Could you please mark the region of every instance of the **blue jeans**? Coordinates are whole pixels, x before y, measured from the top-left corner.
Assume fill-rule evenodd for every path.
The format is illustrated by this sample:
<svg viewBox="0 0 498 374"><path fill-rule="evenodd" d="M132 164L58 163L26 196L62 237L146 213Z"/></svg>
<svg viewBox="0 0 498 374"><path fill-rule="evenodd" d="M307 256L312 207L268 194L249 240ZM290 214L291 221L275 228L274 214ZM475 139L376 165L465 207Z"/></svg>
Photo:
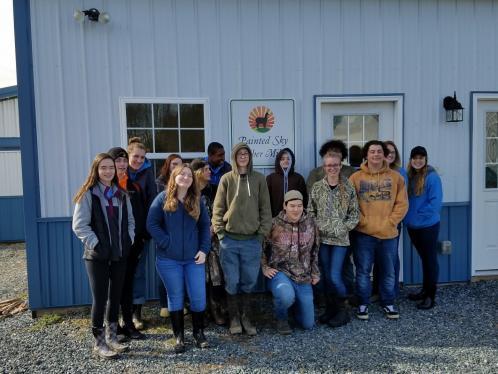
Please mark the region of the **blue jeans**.
<svg viewBox="0 0 498 374"><path fill-rule="evenodd" d="M225 284L225 288L228 294L235 295L241 292L246 293L250 293L253 289L257 282L260 269L260 265L262 246L260 242L256 239L244 240L235 240L225 236L220 242L220 262L224 274Z"/></svg>
<svg viewBox="0 0 498 374"><path fill-rule="evenodd" d="M168 308L170 312L183 310L184 304L185 287L186 287L190 302L190 310L194 312L200 312L205 310L206 306L205 264L195 264L194 259L182 261L159 257L156 257L156 268L164 284L167 291Z"/></svg>
<svg viewBox="0 0 498 374"><path fill-rule="evenodd" d="M323 276L325 280L325 284L324 284L326 293L331 293L341 298L345 298L347 296L347 292L345 284L343 280L343 265L345 258L348 253L348 248L343 246L330 245L322 243L319 250L319 257L323 272Z"/></svg>
<svg viewBox="0 0 498 374"><path fill-rule="evenodd" d="M281 272L278 272L273 278L268 280L269 286L273 295L274 307L276 318L280 320L286 320L288 316L288 308L295 304L296 310L295 316L298 323L305 329L311 329L314 325L314 314L313 293L311 284L299 284L291 280L288 276Z"/></svg>
<svg viewBox="0 0 498 374"><path fill-rule="evenodd" d="M394 304L395 294L395 270L397 254L397 238L389 239L379 239L372 236L357 232L355 238L354 258L356 267L356 287L358 296L362 305L369 305L372 287L370 279L373 263L379 266L379 285L380 301L383 306Z"/></svg>

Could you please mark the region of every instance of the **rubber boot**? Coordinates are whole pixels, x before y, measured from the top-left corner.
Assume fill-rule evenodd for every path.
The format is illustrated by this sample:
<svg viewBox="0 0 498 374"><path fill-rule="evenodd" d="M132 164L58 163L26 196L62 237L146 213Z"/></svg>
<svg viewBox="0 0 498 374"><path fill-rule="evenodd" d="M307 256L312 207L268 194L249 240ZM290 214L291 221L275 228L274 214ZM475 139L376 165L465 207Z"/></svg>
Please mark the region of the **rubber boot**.
<svg viewBox="0 0 498 374"><path fill-rule="evenodd" d="M240 320L240 315L237 295L233 295L227 294L227 307L229 315L229 330L230 334L242 334L242 328Z"/></svg>
<svg viewBox="0 0 498 374"><path fill-rule="evenodd" d="M323 324L325 324L329 322L337 313L338 312L338 308L336 304L332 295L330 294L326 294L325 297L326 308L324 313L319 316L319 322Z"/></svg>
<svg viewBox="0 0 498 374"><path fill-rule="evenodd" d="M192 312L192 314L193 335L195 343L198 348L207 348L209 345L204 334L203 323L204 325L204 311L201 312Z"/></svg>
<svg viewBox="0 0 498 374"><path fill-rule="evenodd" d="M257 331L255 327L252 323L251 323L249 315L250 317L252 315L252 311L250 299L250 295L248 294L242 294L240 295L242 302L242 314L240 319L242 326L248 335L253 336L257 334Z"/></svg>
<svg viewBox="0 0 498 374"><path fill-rule="evenodd" d="M118 342L117 333L117 322L109 322L106 327L106 342L109 348L114 351L120 353L122 353L128 350L129 346Z"/></svg>
<svg viewBox="0 0 498 374"><path fill-rule="evenodd" d="M185 351L184 336L184 317L183 310L175 311L174 312L170 311L170 317L173 331L175 338L174 353L182 353Z"/></svg>
<svg viewBox="0 0 498 374"><path fill-rule="evenodd" d="M105 335L105 330L103 327L101 328L92 327L92 333L95 339L95 342L93 348L93 353L98 356L105 359L114 359L118 357L118 353L114 351L109 348L106 342Z"/></svg>
<svg viewBox="0 0 498 374"><path fill-rule="evenodd" d="M339 327L345 325L350 322L351 318L350 313L349 306L346 298L334 298L337 310L337 313L328 321L328 325L333 328Z"/></svg>

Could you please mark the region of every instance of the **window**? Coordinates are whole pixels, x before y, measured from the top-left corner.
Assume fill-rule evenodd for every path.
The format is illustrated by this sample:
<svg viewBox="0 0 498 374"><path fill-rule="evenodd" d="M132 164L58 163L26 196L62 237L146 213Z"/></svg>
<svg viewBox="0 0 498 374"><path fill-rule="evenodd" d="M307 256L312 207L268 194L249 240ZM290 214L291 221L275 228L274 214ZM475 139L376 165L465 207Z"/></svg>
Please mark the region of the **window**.
<svg viewBox="0 0 498 374"><path fill-rule="evenodd" d="M485 150L486 148L485 163L485 188L498 188L498 151L497 147L498 143L498 112L487 112L486 115Z"/></svg>
<svg viewBox="0 0 498 374"><path fill-rule="evenodd" d="M129 138L139 136L148 149L147 157L153 160L158 159L162 160L172 153L178 153L186 159L190 159L205 156L208 122L207 99L145 99L134 98L122 100L123 134L123 143L127 144Z"/></svg>
<svg viewBox="0 0 498 374"><path fill-rule="evenodd" d="M365 143L371 140L379 139L379 114L370 114L360 115L356 114L354 115L337 115L333 116L333 130L334 138L344 141L349 151L348 154L348 162L352 165L358 166L361 162L361 151Z"/></svg>

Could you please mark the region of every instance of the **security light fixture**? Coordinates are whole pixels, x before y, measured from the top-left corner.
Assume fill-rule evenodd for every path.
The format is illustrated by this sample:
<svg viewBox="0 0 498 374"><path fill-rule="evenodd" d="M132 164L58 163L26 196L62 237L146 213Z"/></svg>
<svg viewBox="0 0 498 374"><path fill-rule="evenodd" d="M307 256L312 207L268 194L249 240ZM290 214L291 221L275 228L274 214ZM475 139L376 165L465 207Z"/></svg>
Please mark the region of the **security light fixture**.
<svg viewBox="0 0 498 374"><path fill-rule="evenodd" d="M84 20L85 16L88 17L88 20L95 22L103 23L104 24L109 22L110 18L109 14L105 12L101 12L97 9L95 8L91 8L87 10L75 10L73 17L79 22L85 21Z"/></svg>
<svg viewBox="0 0 498 374"><path fill-rule="evenodd" d="M449 96L445 97L443 101L443 106L446 111L446 122L459 122L463 121L463 108L461 104L456 97L456 91L454 91L454 97Z"/></svg>

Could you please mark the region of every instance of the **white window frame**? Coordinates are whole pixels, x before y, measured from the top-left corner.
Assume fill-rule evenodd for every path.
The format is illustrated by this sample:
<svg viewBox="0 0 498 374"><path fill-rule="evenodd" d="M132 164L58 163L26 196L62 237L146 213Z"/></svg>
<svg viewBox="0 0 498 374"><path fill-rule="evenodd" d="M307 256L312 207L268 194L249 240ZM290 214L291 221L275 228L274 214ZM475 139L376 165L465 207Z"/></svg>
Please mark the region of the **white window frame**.
<svg viewBox="0 0 498 374"><path fill-rule="evenodd" d="M403 155L403 116L404 96L401 94L373 94L369 95L335 96L316 96L315 107L316 118L315 123L317 127L323 125L321 110L322 104L333 103L365 103L388 102L392 102L394 105L394 138L390 139L397 145L400 151L401 155ZM318 153L318 148L321 141L319 128L315 132L315 143L318 145L315 153L315 161L316 165L320 164L320 157ZM386 139L378 139L382 141Z"/></svg>
<svg viewBox="0 0 498 374"><path fill-rule="evenodd" d="M121 141L122 147L126 149L128 143L126 113L126 104L202 104L204 108L204 152L182 152L160 153L147 153L146 157L152 160L157 159L165 159L172 153L179 153L183 159L191 159L203 157L207 156L207 145L209 144L211 137L210 115L209 98L189 98L167 97L120 97L119 108L120 106L120 123ZM178 132L181 131L179 127Z"/></svg>

